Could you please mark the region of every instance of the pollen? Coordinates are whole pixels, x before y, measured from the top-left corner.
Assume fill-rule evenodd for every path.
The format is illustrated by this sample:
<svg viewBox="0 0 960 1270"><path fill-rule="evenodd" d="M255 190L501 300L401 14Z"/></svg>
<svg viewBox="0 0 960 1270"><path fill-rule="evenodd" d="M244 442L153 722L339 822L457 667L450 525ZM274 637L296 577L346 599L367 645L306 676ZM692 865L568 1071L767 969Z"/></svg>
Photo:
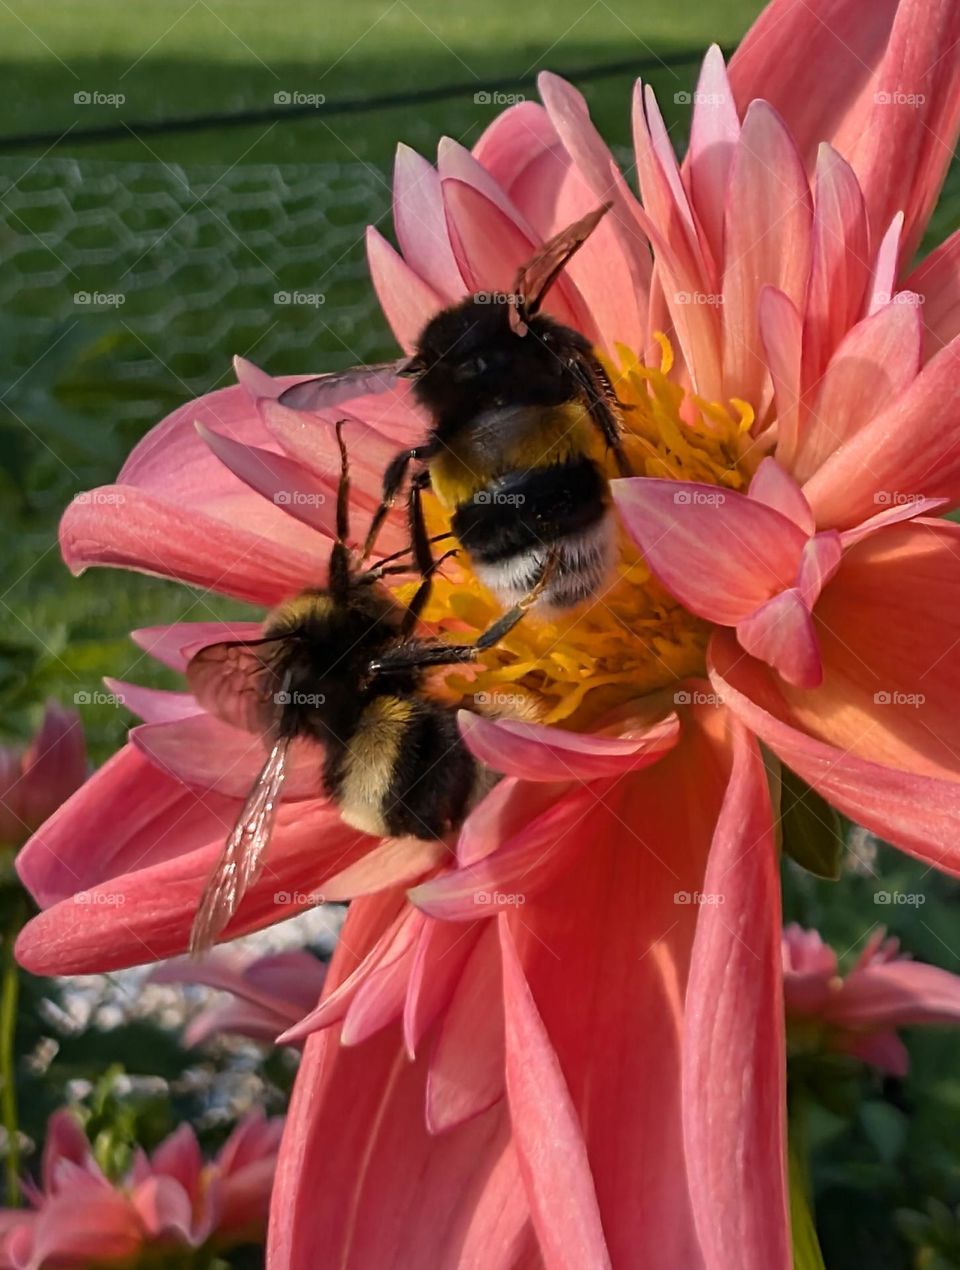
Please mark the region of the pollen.
<svg viewBox="0 0 960 1270"><path fill-rule="evenodd" d="M687 677L703 673L709 626L673 599L653 577L632 541L621 529L619 559L614 573L593 598L566 612L542 614L536 607L494 648L482 654L476 666L443 673L446 691L468 706L471 698L548 723L578 730L587 729L608 712ZM624 409L624 449L636 476L693 481L739 490L747 485L753 468L749 432L754 416L749 404L735 399L725 404L701 400L672 379L673 351L667 336L658 335L659 365L646 365L631 349L617 348L618 361L604 363ZM474 576L463 553L436 578L424 619L445 637L468 642L495 622L502 611L497 601ZM426 510L431 533L447 530L446 516L432 498ZM408 584L397 591L407 601L414 587ZM611 462L609 476L617 475Z"/></svg>

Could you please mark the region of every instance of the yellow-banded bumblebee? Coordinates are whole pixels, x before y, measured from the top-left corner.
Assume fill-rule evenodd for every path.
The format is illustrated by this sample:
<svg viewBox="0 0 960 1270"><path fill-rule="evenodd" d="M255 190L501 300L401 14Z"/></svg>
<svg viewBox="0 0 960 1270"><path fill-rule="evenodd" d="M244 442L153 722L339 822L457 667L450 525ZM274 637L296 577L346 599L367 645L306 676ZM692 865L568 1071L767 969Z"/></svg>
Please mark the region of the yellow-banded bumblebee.
<svg viewBox="0 0 960 1270"><path fill-rule="evenodd" d="M429 414L433 425L426 442L398 454L384 474L382 518L395 500L411 463L419 466L410 483L409 508L413 546L418 567L426 575L431 559L419 494L428 485L452 516L451 527L480 579L507 605L519 601L539 582L549 557L556 562L541 595L546 606L566 609L593 595L615 559L617 533L605 469L606 449L612 450L622 474L630 474L621 445L620 403L605 371L584 335L539 312L546 293L609 208L606 204L552 238L518 272L513 293L478 293L437 314L422 331L414 354L398 371L413 379L415 397ZM298 384L281 396L281 403L308 410L315 404L322 379Z"/></svg>
<svg viewBox="0 0 960 1270"><path fill-rule="evenodd" d="M393 557L361 571L346 544L348 528L348 465L340 424L337 428L342 464L337 506L337 541L332 548L327 588L308 590L278 606L267 618L261 639L213 644L198 651L188 663L187 678L200 704L217 717L264 737L268 755L204 890L191 935L191 952L208 947L234 914L244 893L262 868L290 762L313 762L310 747L316 746L317 792L334 800L348 824L375 835L438 839L457 827L494 778L475 761L460 737L454 708L429 695L424 680L430 667L469 662L482 650L492 647L520 618L535 595L499 619L471 646L415 637L413 632L429 594L430 576L422 580L409 605L401 605L381 581L388 572L410 572L410 565L389 564Z"/></svg>

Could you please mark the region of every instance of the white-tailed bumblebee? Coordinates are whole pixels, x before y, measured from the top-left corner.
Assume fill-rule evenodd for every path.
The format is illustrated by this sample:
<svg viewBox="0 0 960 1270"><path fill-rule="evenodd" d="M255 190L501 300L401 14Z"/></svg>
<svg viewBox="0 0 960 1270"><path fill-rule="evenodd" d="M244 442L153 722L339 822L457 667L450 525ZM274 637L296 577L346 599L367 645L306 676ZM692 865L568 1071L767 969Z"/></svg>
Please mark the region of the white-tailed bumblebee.
<svg viewBox="0 0 960 1270"><path fill-rule="evenodd" d="M454 707L430 695L424 678L431 667L469 662L482 650L492 647L521 617L534 595L498 620L472 645L450 644L412 634L429 595L430 577L423 578L409 605L401 605L381 581L386 573L411 571L411 565L390 564L391 556L369 569L360 569L347 545L349 485L346 448L337 425L342 464L337 506L337 540L332 549L327 587L308 590L280 605L267 617L261 639L213 644L198 651L187 664L187 679L201 706L222 720L263 737L268 755L206 886L192 930L190 948L195 954L214 942L263 866L286 776L293 757L312 763L311 747L316 746L317 793L335 800L346 822L373 835L438 839L460 826L473 804L496 778L478 764L461 740Z"/></svg>
<svg viewBox="0 0 960 1270"><path fill-rule="evenodd" d="M518 273L513 293L478 293L437 314L422 331L414 354L398 371L412 378L415 396L433 423L426 442L398 454L384 474L382 509L372 524L368 547L412 464L417 467L410 482L409 509L414 555L421 573L429 573L431 557L419 492L428 485L452 516L451 527L481 581L506 604L518 603L542 579L548 558L555 562L541 596L546 607L568 608L593 595L615 560L617 533L605 469L607 449L613 452L621 474L630 474L621 445L621 406L607 374L584 335L539 312L545 296L567 263L591 233L610 206L606 204L550 239ZM328 391L328 378L298 384L280 396L281 403L308 410L317 404L320 384Z"/></svg>

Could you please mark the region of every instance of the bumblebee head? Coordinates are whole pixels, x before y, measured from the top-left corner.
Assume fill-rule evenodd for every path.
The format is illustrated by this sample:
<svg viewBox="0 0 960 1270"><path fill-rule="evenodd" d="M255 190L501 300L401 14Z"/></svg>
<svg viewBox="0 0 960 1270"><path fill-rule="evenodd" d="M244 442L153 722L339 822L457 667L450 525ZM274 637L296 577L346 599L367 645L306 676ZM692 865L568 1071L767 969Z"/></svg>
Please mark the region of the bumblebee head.
<svg viewBox="0 0 960 1270"><path fill-rule="evenodd" d="M569 368L563 356L563 345L583 338L541 315L530 320L521 336L511 326L509 297L503 292L478 293L437 314L422 331L415 353L402 372L413 379L416 398L441 427L445 424L463 425L486 410L510 404L557 404L569 399L573 392Z"/></svg>

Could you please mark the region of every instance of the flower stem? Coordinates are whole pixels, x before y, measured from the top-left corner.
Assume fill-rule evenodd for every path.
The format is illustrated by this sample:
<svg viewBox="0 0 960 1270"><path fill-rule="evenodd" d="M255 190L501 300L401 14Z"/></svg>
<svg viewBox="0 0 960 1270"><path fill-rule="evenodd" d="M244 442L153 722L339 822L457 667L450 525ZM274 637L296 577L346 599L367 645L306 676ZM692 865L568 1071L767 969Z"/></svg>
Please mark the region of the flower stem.
<svg viewBox="0 0 960 1270"><path fill-rule="evenodd" d="M2 943L2 968L0 972L0 1119L6 1133L5 1179L6 1201L8 1206L15 1207L20 1204L20 1163L16 1076L15 1040L19 989L19 970L14 957L15 940L23 921L24 914L22 901L17 900L13 906Z"/></svg>

